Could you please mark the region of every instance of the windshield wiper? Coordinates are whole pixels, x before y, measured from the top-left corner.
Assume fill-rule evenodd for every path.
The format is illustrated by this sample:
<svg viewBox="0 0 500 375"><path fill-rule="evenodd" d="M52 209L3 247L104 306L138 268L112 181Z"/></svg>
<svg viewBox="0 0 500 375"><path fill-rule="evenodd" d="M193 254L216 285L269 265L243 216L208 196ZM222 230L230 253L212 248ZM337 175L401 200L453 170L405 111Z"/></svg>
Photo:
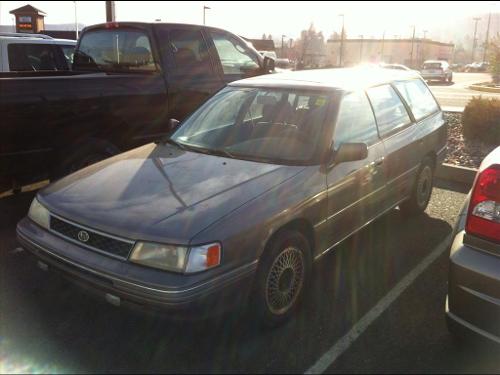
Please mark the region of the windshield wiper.
<svg viewBox="0 0 500 375"><path fill-rule="evenodd" d="M167 144L165 143L171 144L185 151L186 150L188 150L188 147L187 147L183 144L176 141L169 137L165 137L163 138L156 143L162 143Z"/></svg>

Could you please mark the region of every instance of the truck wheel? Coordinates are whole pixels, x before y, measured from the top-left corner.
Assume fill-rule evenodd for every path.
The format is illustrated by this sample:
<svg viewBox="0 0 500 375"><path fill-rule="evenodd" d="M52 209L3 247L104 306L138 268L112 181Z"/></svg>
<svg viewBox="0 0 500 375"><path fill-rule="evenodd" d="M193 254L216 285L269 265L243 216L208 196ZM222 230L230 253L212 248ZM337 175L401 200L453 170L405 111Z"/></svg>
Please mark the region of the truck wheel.
<svg viewBox="0 0 500 375"><path fill-rule="evenodd" d="M414 184L410 198L399 205L401 212L407 215L416 215L424 212L430 200L433 188L434 172L434 164L430 158L425 158L420 167Z"/></svg>
<svg viewBox="0 0 500 375"><path fill-rule="evenodd" d="M68 160L64 161L54 174L54 178L60 178L93 164L117 154L120 152L118 148L112 144L106 141L98 139L92 139L82 144L76 145L71 149L75 151L73 154Z"/></svg>
<svg viewBox="0 0 500 375"><path fill-rule="evenodd" d="M453 82L453 74L450 74L449 79L448 77L448 82L451 83Z"/></svg>
<svg viewBox="0 0 500 375"><path fill-rule="evenodd" d="M287 321L299 304L309 277L310 269L310 247L306 238L300 232L285 230L276 237L262 256L257 274L252 306L255 308L261 324L266 327L275 327Z"/></svg>

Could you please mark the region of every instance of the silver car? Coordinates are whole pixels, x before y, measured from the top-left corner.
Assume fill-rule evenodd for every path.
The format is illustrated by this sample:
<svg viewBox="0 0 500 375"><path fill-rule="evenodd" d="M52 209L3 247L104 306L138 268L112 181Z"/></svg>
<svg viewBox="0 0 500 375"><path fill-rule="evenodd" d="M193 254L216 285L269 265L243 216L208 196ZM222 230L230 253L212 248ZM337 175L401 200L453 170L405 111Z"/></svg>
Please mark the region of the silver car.
<svg viewBox="0 0 500 375"><path fill-rule="evenodd" d="M437 80L443 82L453 82L453 73L448 62L439 60L429 60L424 62L423 67L421 71L421 75L426 81Z"/></svg>
<svg viewBox="0 0 500 375"><path fill-rule="evenodd" d="M446 305L446 313L449 330L458 337L463 338L465 333L473 333L500 344L500 147L497 147L483 162L480 168L473 188L459 217L455 230L455 235L450 254L449 290Z"/></svg>

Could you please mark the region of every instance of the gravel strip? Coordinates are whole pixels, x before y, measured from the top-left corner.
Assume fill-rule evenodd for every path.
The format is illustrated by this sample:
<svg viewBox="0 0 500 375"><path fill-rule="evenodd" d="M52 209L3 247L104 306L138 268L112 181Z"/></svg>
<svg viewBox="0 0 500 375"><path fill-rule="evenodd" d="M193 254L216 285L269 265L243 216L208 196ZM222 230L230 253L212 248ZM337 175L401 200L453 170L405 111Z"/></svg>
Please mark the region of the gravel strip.
<svg viewBox="0 0 500 375"><path fill-rule="evenodd" d="M478 141L473 141L464 139L462 131L462 114L458 113L444 112L445 120L448 126L448 136L447 155L444 162L450 164L473 168L478 168L484 157L497 147L496 146L488 145Z"/></svg>

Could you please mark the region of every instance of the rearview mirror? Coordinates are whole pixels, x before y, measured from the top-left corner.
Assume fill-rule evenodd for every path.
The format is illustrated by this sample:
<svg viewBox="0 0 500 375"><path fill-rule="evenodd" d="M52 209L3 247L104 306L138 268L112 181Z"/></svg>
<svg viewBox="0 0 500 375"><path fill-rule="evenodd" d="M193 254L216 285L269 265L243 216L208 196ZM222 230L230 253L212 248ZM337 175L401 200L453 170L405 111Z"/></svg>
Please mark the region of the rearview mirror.
<svg viewBox="0 0 500 375"><path fill-rule="evenodd" d="M265 56L263 60L263 69L265 73L269 73L274 72L275 68L275 60L272 58L268 56Z"/></svg>
<svg viewBox="0 0 500 375"><path fill-rule="evenodd" d="M169 133L174 131L179 126L180 122L179 120L171 118L168 122L168 131Z"/></svg>
<svg viewBox="0 0 500 375"><path fill-rule="evenodd" d="M366 143L345 143L341 144L337 151L333 153L333 162L337 164L344 162L363 160L363 159L367 158L368 154L368 149Z"/></svg>

